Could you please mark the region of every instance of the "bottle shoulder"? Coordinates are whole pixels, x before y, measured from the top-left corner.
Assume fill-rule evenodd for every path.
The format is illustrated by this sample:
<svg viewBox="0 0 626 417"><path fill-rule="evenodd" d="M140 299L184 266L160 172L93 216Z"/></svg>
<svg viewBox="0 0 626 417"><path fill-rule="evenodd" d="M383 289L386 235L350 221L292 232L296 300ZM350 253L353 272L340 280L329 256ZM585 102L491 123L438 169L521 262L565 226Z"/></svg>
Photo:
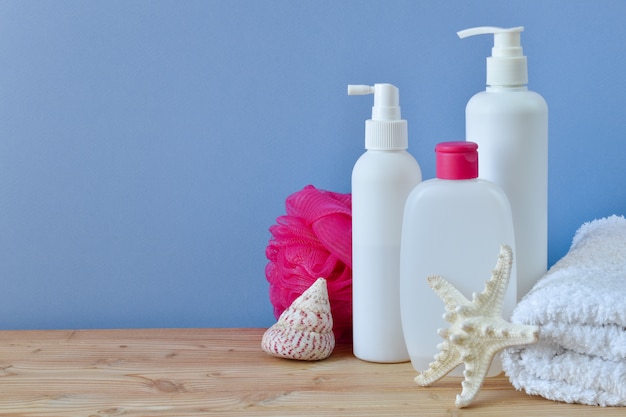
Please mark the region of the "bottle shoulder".
<svg viewBox="0 0 626 417"><path fill-rule="evenodd" d="M506 111L510 109L528 108L533 109L538 112L547 112L548 108L547 103L543 97L539 93L529 90L501 90L492 90L482 91L471 97L467 104L467 110L482 108L489 109L495 111Z"/></svg>
<svg viewBox="0 0 626 417"><path fill-rule="evenodd" d="M366 150L359 158L356 162L363 161L368 161L379 162L383 163L389 161L393 162L402 161L409 163L413 162L417 163L413 155L406 150Z"/></svg>
<svg viewBox="0 0 626 417"><path fill-rule="evenodd" d="M393 176L398 174L403 175L417 176L421 179L421 169L416 159L408 152L404 150L398 151L375 151L369 150L362 154L356 162L353 169L353 176Z"/></svg>
<svg viewBox="0 0 626 417"><path fill-rule="evenodd" d="M450 180L432 179L422 182L416 186L407 199L407 209L428 209L438 206L444 207L452 205L461 204L476 206L484 205L487 206L500 206L505 210L510 210L510 204L506 195L502 189L494 183L483 179L478 178L469 180Z"/></svg>

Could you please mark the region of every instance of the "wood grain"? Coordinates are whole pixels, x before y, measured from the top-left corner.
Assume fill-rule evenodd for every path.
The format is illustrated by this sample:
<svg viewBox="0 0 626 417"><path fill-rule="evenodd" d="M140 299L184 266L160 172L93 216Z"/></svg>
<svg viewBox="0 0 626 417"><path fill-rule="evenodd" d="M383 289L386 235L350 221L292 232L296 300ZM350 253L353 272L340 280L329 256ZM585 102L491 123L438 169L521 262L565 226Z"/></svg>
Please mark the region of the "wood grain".
<svg viewBox="0 0 626 417"><path fill-rule="evenodd" d="M504 376L488 379L472 407L458 410L454 406L455 395L460 392L460 379L446 378L432 387L420 388L413 381L415 373L410 364L374 364L360 361L352 355L350 346L338 346L330 358L319 362L301 362L269 357L259 347L264 329L150 329L143 330L33 331L0 331L0 416L79 416L84 417L145 416L484 416L512 417L517 416L625 416L626 409L592 407L554 402L515 391Z"/></svg>

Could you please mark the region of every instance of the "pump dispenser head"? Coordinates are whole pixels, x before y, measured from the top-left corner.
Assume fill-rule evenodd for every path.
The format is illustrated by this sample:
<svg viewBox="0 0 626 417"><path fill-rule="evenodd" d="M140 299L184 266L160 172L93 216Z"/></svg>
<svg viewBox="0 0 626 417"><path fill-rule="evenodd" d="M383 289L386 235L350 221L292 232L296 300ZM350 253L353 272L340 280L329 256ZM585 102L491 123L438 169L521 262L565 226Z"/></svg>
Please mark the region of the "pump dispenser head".
<svg viewBox="0 0 626 417"><path fill-rule="evenodd" d="M461 38L465 38L471 36L485 34L494 34L494 45L492 49L492 56L487 58L487 67L486 84L489 86L524 86L528 84L527 65L527 58L523 54L523 50L521 46L520 34L525 29L521 26L512 28L486 27L479 27L467 29L457 32L457 35Z"/></svg>
<svg viewBox="0 0 626 417"><path fill-rule="evenodd" d="M391 84L375 84L374 86L364 85L348 85L348 95L361 95L374 94L374 105L372 108L372 118L366 121L365 144L366 149L377 150L402 150L408 148L408 129L406 120L401 119L401 110L399 104L399 89Z"/></svg>

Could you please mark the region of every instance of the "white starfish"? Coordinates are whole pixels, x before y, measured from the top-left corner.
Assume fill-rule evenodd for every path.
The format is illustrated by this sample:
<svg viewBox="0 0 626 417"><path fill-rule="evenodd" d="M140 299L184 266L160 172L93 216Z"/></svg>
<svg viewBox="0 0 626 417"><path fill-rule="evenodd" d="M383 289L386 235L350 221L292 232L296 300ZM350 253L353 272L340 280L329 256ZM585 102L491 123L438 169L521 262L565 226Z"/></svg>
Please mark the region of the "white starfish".
<svg viewBox="0 0 626 417"><path fill-rule="evenodd" d="M452 324L450 328L437 330L439 334L446 340L437 346L442 351L435 356L435 362L429 364L429 369L418 375L415 380L420 386L427 386L439 380L463 362L465 364L464 379L462 383L462 393L456 397L456 406L462 408L470 404L477 396L494 356L502 349L512 346L531 344L537 341L539 330L537 326L509 323L501 317L503 299L509 279L512 263L512 250L508 245L502 244L496 265L491 275L491 279L486 282L485 290L480 294L474 293L471 302L449 282L440 276L428 276L428 282L430 286L444 302L446 312L442 318Z"/></svg>

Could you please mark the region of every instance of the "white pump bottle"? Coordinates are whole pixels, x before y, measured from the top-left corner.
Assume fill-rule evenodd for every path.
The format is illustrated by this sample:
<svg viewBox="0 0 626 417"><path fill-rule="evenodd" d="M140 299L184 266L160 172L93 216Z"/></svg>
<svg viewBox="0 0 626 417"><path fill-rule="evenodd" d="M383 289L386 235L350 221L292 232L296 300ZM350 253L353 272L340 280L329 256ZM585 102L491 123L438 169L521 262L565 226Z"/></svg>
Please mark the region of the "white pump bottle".
<svg viewBox="0 0 626 417"><path fill-rule="evenodd" d="M400 311L399 269L403 211L407 196L421 180L421 170L416 160L406 150L408 146L407 121L401 119L398 88L390 84L375 84L374 86L348 85L348 95L374 94L374 104L371 119L365 122L365 146L367 150L357 161L352 173L352 275L353 313L353 348L355 356L366 361L388 363L409 361L409 357L402 330Z"/></svg>
<svg viewBox="0 0 626 417"><path fill-rule="evenodd" d="M521 299L547 270L548 159L548 108L544 99L538 94L528 90L527 59L523 54L520 37L523 27L505 29L496 27L478 27L457 32L460 38L484 34L494 34L494 44L491 57L487 57L486 91L480 92L470 99L466 107L466 140L478 143L481 153L481 163L479 177L494 182L504 190L511 204L515 228L517 269L517 299Z"/></svg>

